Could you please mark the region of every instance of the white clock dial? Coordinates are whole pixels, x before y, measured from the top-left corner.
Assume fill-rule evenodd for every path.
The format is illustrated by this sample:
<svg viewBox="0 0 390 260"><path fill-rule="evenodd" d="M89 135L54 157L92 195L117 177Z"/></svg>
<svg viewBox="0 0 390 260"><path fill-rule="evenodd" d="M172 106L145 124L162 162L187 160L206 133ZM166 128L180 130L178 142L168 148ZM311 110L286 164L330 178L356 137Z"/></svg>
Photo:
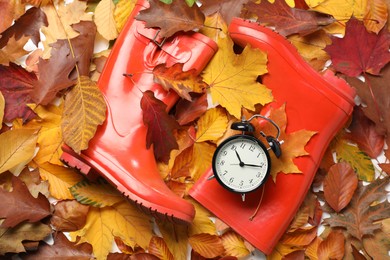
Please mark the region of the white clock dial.
<svg viewBox="0 0 390 260"><path fill-rule="evenodd" d="M260 141L253 137L244 135L239 135L228 138L218 146L213 158L213 166L214 174L218 181L226 188L234 192L245 193L252 191L260 187L265 181L269 175L270 163L269 155L264 145Z"/></svg>

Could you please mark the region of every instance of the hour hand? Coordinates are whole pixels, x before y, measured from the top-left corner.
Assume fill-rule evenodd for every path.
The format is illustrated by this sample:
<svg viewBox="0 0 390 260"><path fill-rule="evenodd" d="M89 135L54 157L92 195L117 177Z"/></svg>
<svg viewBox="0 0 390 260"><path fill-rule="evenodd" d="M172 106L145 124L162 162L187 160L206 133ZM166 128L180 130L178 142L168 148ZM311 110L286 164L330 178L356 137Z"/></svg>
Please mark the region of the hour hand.
<svg viewBox="0 0 390 260"><path fill-rule="evenodd" d="M240 163L241 165L242 162L240 157L236 149L235 152Z"/></svg>

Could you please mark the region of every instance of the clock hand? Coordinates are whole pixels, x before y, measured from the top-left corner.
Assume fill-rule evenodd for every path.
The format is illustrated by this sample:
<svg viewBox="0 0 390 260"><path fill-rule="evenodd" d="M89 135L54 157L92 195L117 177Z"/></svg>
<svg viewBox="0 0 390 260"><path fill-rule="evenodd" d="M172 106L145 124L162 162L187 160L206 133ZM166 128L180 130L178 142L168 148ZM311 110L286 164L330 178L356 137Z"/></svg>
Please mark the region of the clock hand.
<svg viewBox="0 0 390 260"><path fill-rule="evenodd" d="M236 149L235 152L237 156L240 163L239 164L242 168L245 164L246 163L242 162L240 157Z"/></svg>
<svg viewBox="0 0 390 260"><path fill-rule="evenodd" d="M262 168L262 166L261 165L249 164L244 163L244 166L259 167Z"/></svg>

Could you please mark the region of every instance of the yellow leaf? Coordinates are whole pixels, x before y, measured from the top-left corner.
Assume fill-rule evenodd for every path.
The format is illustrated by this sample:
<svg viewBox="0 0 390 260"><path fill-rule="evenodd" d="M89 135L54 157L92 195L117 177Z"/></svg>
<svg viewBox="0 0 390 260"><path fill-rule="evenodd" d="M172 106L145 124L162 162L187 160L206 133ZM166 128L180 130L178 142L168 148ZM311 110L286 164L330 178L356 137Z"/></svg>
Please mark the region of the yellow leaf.
<svg viewBox="0 0 390 260"><path fill-rule="evenodd" d="M215 12L215 13L211 15L206 17L204 24L205 26L200 29L200 32L210 38L216 42L218 42L218 39L226 38L227 36L227 32L228 30L227 25L220 13L221 12ZM220 28L218 29L213 29L215 28Z"/></svg>
<svg viewBox="0 0 390 260"><path fill-rule="evenodd" d="M24 46L27 42L29 39L28 37L24 36L17 40L15 40L15 36L12 36L8 41L6 46L5 46L1 49L0 50L0 64L7 66L9 65L9 62L14 62L19 58L29 53L23 49Z"/></svg>
<svg viewBox="0 0 390 260"><path fill-rule="evenodd" d="M123 201L124 198L120 192L111 185L105 181L100 178L97 182L93 183L86 180L77 183L69 189L74 198L79 202L83 204L90 205L96 207L102 207L111 206Z"/></svg>
<svg viewBox="0 0 390 260"><path fill-rule="evenodd" d="M218 139L218 138L222 136L226 129L228 120L224 110L219 107L207 110L205 114L200 117L198 121L198 129L196 135L196 142L210 141L214 141Z"/></svg>
<svg viewBox="0 0 390 260"><path fill-rule="evenodd" d="M364 24L368 31L374 32L377 33L383 28L387 21L388 15L388 10L387 5L385 0L368 0L367 3L367 10L363 20Z"/></svg>
<svg viewBox="0 0 390 260"><path fill-rule="evenodd" d="M112 207L98 208L91 207L88 214L85 226L80 230L70 233L72 240L75 241L78 235L80 238L80 243L87 242L91 244L93 248L93 253L98 260L104 260L112 249L112 245L115 236L120 237L124 243L134 248L136 244L145 249L146 249L152 236L152 228L149 219L139 211L137 208L126 201L125 201Z"/></svg>
<svg viewBox="0 0 390 260"><path fill-rule="evenodd" d="M205 233L200 233L202 234L197 234L192 236L189 238L189 242L195 252L199 253L202 256L206 258L213 258L222 255L224 252L224 247L222 243L220 238L216 235L212 235Z"/></svg>
<svg viewBox="0 0 390 260"><path fill-rule="evenodd" d="M200 143L195 143L193 149L192 162L190 168L190 173L194 181L198 180L202 174L204 174L206 170L210 167L213 154L216 148L214 144L210 144L207 142L202 142Z"/></svg>
<svg viewBox="0 0 390 260"><path fill-rule="evenodd" d="M283 257L295 251L299 250L299 248L292 246L286 245L279 243L278 243L273 250L271 254L267 255L267 260L281 260L285 258Z"/></svg>
<svg viewBox="0 0 390 260"><path fill-rule="evenodd" d="M318 247L322 240L320 237L316 237L309 245L306 249L305 251L305 255L311 260L318 260L318 254L317 256Z"/></svg>
<svg viewBox="0 0 390 260"><path fill-rule="evenodd" d="M189 227L189 232L190 236L198 234L206 233L207 234L213 235L217 234L216 228L214 223L210 220L211 215L209 211L208 211L203 207L195 201L191 200L192 204L194 205L196 214L192 223Z"/></svg>
<svg viewBox="0 0 390 260"><path fill-rule="evenodd" d="M0 135L0 174L12 168L22 164L24 165L30 161L33 158L36 147L37 135L37 129L16 129L14 130L10 130L1 134Z"/></svg>
<svg viewBox="0 0 390 260"><path fill-rule="evenodd" d="M158 257L159 259L164 260L172 260L174 259L172 254L167 246L165 242L162 237L153 236L150 242L149 249L149 253L154 255Z"/></svg>
<svg viewBox="0 0 390 260"><path fill-rule="evenodd" d="M88 148L88 142L94 135L98 126L104 122L106 114L106 105L103 97L97 85L87 77L81 76L77 85L66 95L62 125L62 130L65 143L78 153L82 150Z"/></svg>
<svg viewBox="0 0 390 260"><path fill-rule="evenodd" d="M306 1L306 2L310 8L316 11L329 14L333 16L337 20L341 20L347 21L352 15L358 19L362 19L365 13L367 1L365 0L346 0L342 1L336 0L332 0L320 1L314 0L312 1Z"/></svg>
<svg viewBox="0 0 390 260"><path fill-rule="evenodd" d="M228 255L238 257L242 257L246 256L250 253L248 249L246 247L243 239L236 233L232 231L228 231L222 235L222 242L224 246L226 255Z"/></svg>
<svg viewBox="0 0 390 260"><path fill-rule="evenodd" d="M261 84L256 81L258 76L267 72L267 58L266 54L258 49L252 49L249 45L245 47L242 53L238 55L233 52L233 41L228 37L219 37L217 43L219 47L219 51L214 56L204 71L203 79L208 84L212 99L214 103L226 108L229 113L237 118L241 118L241 108L244 107L255 111L255 105L259 103L263 105L272 101L272 96L271 91Z"/></svg>
<svg viewBox="0 0 390 260"><path fill-rule="evenodd" d="M4 117L5 101L4 97L1 92L0 90L0 129L1 129Z"/></svg>
<svg viewBox="0 0 390 260"><path fill-rule="evenodd" d="M30 127L40 128L37 141L39 148L38 152L34 158L34 161L39 164L43 163L48 162L59 165L63 165L60 159L62 152L61 145L62 147L63 141L61 127L61 118L63 110L63 102L58 106L53 105L43 106L38 106L34 107L30 106L38 116L38 118L31 121L26 125Z"/></svg>
<svg viewBox="0 0 390 260"><path fill-rule="evenodd" d="M95 15L94 20L97 27L98 32L107 40L111 40L115 39L118 35L117 29L116 27L116 23L114 19L114 12L115 6L112 0L104 0L100 1L95 10Z"/></svg>
<svg viewBox="0 0 390 260"><path fill-rule="evenodd" d="M68 189L83 179L83 178L80 174L76 173L73 169L52 164L48 163L38 164L40 174L42 179L49 181L49 188L51 196L59 200L74 199L72 195Z"/></svg>
<svg viewBox="0 0 390 260"><path fill-rule="evenodd" d="M188 233L188 227L184 225L177 225L167 221L162 222L158 222L158 226L162 234L163 238L167 245L170 251L173 255L175 259L187 259Z"/></svg>
<svg viewBox="0 0 390 260"><path fill-rule="evenodd" d="M135 5L136 1L134 0L119 0L116 6L115 5L114 18L115 22L117 31L121 33L122 29L126 22Z"/></svg>

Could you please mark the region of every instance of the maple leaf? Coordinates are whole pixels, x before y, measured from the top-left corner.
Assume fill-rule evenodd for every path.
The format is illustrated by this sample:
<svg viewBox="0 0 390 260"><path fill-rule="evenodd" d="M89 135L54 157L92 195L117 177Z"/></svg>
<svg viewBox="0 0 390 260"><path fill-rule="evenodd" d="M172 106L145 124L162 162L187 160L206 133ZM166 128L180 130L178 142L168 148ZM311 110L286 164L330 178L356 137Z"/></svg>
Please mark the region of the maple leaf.
<svg viewBox="0 0 390 260"><path fill-rule="evenodd" d="M32 222L36 222L50 215L51 213L50 209L50 205L47 199L43 194L39 194L38 198L34 198L30 193L25 184L15 176L12 180L13 192L7 192L0 188L0 203L2 210L0 214L0 218L6 218L0 226L3 227L14 227L20 223L24 221Z"/></svg>
<svg viewBox="0 0 390 260"><path fill-rule="evenodd" d="M169 160L170 155L170 151L179 147L173 135L173 130L179 128L177 121L166 113L166 105L155 97L153 92L148 90L144 92L141 101L141 107L143 111L143 120L144 124L148 126L147 137L147 141L146 143L148 150L153 143L154 154L157 160L167 163Z"/></svg>
<svg viewBox="0 0 390 260"><path fill-rule="evenodd" d="M389 182L389 176L381 179L379 178L370 183L369 185L365 186L360 182L358 187L349 205L338 214L336 213L332 213L330 218L325 219L324 223L333 227L339 227L345 229L349 236L357 239L361 241L365 235L374 235L374 231L381 229L381 225L379 221L390 217L390 203L386 200L382 202L379 202L386 192L385 188Z"/></svg>
<svg viewBox="0 0 390 260"><path fill-rule="evenodd" d="M5 100L3 95L1 91L0 92L0 128L1 130L4 116L5 104Z"/></svg>
<svg viewBox="0 0 390 260"><path fill-rule="evenodd" d="M28 121L35 117L34 112L25 104L32 102L30 95L32 93L34 84L38 81L34 73L28 72L20 66L10 62L10 66L6 66L0 65L0 90L3 94L5 99L5 104L4 121L9 122L13 121L16 118L23 118L24 121Z"/></svg>
<svg viewBox="0 0 390 260"><path fill-rule="evenodd" d="M348 205L356 189L358 184L358 180L356 175L351 166L347 163L337 163L331 167L324 181L324 193L326 201L336 212L339 212Z"/></svg>
<svg viewBox="0 0 390 260"><path fill-rule="evenodd" d="M144 10L141 10L139 14L136 17L137 20L146 21L146 28L156 27L160 28L159 36L164 37L170 37L175 33L179 31L188 31L201 28L203 25L205 18L204 14L202 13L197 5L190 7L183 1L173 1L172 4L165 4L158 0L149 0L150 7Z"/></svg>
<svg viewBox="0 0 390 260"><path fill-rule="evenodd" d="M31 38L32 42L37 46L40 40L40 28L48 25L48 22L46 16L42 10L36 7L32 7L25 12L20 18L15 21L13 25L3 32L1 33L0 42L0 49L4 47L9 41L9 39L13 37L17 41L23 37L23 36L27 38Z"/></svg>
<svg viewBox="0 0 390 260"><path fill-rule="evenodd" d="M177 63L172 66L167 68L165 64L159 64L153 69L154 81L162 86L167 91L172 89L181 97L189 101L193 101L190 95L190 92L196 92L200 93L206 88L207 84L203 82L202 77L197 74L195 68L188 71L183 71L183 63Z"/></svg>
<svg viewBox="0 0 390 260"><path fill-rule="evenodd" d="M268 1L263 1L259 4L252 2L247 3L245 6L249 13L257 15L257 21L263 23L275 26L275 29L282 35L286 36L297 33L304 35L309 34L321 29L321 28L334 22L335 20L332 16L313 11L310 11L289 7L284 0L276 0L273 4Z"/></svg>
<svg viewBox="0 0 390 260"><path fill-rule="evenodd" d="M6 253L15 252L13 253L26 252L25 248L21 242L28 240L29 241L39 241L44 239L52 232L51 228L47 225L40 223L41 222L35 223L29 223L25 222L20 224L13 228L0 228L0 255L4 255Z"/></svg>
<svg viewBox="0 0 390 260"><path fill-rule="evenodd" d="M374 122L367 118L363 113L362 109L359 107L355 107L353 114L352 121L348 128L351 131L344 136L357 144L359 148L372 158L377 158L383 150L385 138L383 135L378 134L375 130L375 126Z"/></svg>
<svg viewBox="0 0 390 260"><path fill-rule="evenodd" d="M233 52L233 42L228 36L220 34L217 42L219 49L204 71L203 78L205 82L209 85L211 96L213 102L219 104L227 109L229 113L237 118L241 118L241 107L255 110L255 104L265 104L272 101L271 91L261 84L256 81L258 76L267 72L266 64L267 62L266 54L258 49L252 49L249 45L245 47L242 53L238 55Z"/></svg>
<svg viewBox="0 0 390 260"><path fill-rule="evenodd" d="M244 4L248 2L250 0L220 0L216 1L208 0L202 0L201 2L202 4L200 8L206 16L206 17L216 13L220 14L224 21L229 24L231 21L233 17L239 17L242 10ZM219 27L214 27L217 28Z"/></svg>
<svg viewBox="0 0 390 260"><path fill-rule="evenodd" d="M305 1L310 8L319 12L326 13L331 15L338 21L348 20L352 15L355 17L360 19L364 17L367 5L367 1L353 1L349 0L345 1L333 0L325 0L327 1L322 0L318 1L308 0Z"/></svg>
<svg viewBox="0 0 390 260"><path fill-rule="evenodd" d="M180 125L185 125L195 120L200 117L200 116L206 112L208 106L207 99L207 94L205 93L199 96L191 97L192 101L192 102L189 101L184 99L180 99L176 106L175 117L177 121Z"/></svg>
<svg viewBox="0 0 390 260"><path fill-rule="evenodd" d="M390 43L390 34L387 29L383 29L377 34L368 32L363 23L352 17L346 24L346 30L344 38L338 38L334 36L331 36L332 44L326 47L325 50L331 57L332 63L336 70L350 77L356 77L363 73L369 73L375 75L379 75L380 71L390 60L390 54L388 50Z"/></svg>

